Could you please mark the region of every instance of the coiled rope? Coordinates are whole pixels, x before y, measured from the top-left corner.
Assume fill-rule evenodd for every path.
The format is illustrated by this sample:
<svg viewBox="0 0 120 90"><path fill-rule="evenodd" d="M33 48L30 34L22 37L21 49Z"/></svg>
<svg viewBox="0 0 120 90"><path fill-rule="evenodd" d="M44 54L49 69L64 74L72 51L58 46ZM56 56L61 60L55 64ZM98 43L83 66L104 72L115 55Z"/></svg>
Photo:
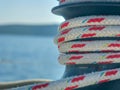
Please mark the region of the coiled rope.
<svg viewBox="0 0 120 90"><path fill-rule="evenodd" d="M65 22L61 24L59 28L59 32L60 34L56 37L55 41L58 44L60 52L62 53L59 58L59 62L62 64L68 65L75 64L103 64L120 63L120 41L118 40L119 39L120 36L120 16L89 16L87 17L80 17L65 21ZM106 71L96 72L88 74L80 75L81 76L76 76L48 83L32 86L29 88L32 90L71 90L87 86L97 84L106 82L118 79L120 79L120 68L117 69L107 70ZM109 37L118 38L118 39L113 40L95 40L92 38L97 38L105 37ZM84 38L90 39L92 40L85 40L81 40ZM24 88L28 88L26 87L22 87L22 89Z"/></svg>
<svg viewBox="0 0 120 90"><path fill-rule="evenodd" d="M103 64L120 63L120 20L120 16L88 16L86 17L79 17L69 20L66 21L61 24L59 28L59 34L55 39L55 43L58 44L58 47L61 54L59 58L59 62L62 64L66 65L87 64ZM111 81L114 80L120 79L120 68L116 68L118 69L114 69L97 72L94 72L87 74L71 77L60 80L42 84L28 86L22 87L18 89L11 89L14 90L22 90L26 89L35 90L71 90L87 86L92 85L98 84ZM74 1L74 0L60 0L60 3L68 3ZM106 0L109 1L116 1L114 0ZM85 0L88 1L90 0ZM115 0L118 1L120 0Z"/></svg>

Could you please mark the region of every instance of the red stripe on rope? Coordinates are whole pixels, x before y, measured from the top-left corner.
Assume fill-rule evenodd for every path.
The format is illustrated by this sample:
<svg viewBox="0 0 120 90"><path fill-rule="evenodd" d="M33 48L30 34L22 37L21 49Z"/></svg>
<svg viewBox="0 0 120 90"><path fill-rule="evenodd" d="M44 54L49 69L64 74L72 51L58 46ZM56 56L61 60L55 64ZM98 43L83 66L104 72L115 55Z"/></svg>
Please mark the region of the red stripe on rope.
<svg viewBox="0 0 120 90"><path fill-rule="evenodd" d="M120 34L115 35L118 37L120 37Z"/></svg>
<svg viewBox="0 0 120 90"><path fill-rule="evenodd" d="M88 29L91 31L95 31L99 30L100 31L104 29L106 27L104 26L93 26Z"/></svg>
<svg viewBox="0 0 120 90"><path fill-rule="evenodd" d="M72 48L82 48L86 46L86 44L75 44L70 47Z"/></svg>
<svg viewBox="0 0 120 90"><path fill-rule="evenodd" d="M80 37L84 38L88 38L96 36L96 33L90 33L88 34L84 34Z"/></svg>
<svg viewBox="0 0 120 90"><path fill-rule="evenodd" d="M36 90L44 88L48 86L50 84L48 83L44 84L41 84L33 87L32 90Z"/></svg>
<svg viewBox="0 0 120 90"><path fill-rule="evenodd" d="M85 79L85 76L78 76L80 77L73 78L71 81L72 83L82 81Z"/></svg>
<svg viewBox="0 0 120 90"><path fill-rule="evenodd" d="M100 79L99 84L103 83L108 82L111 80L109 79L104 79L106 80L101 80Z"/></svg>
<svg viewBox="0 0 120 90"><path fill-rule="evenodd" d="M109 44L108 47L120 47L120 44L118 43L111 43L113 44Z"/></svg>
<svg viewBox="0 0 120 90"><path fill-rule="evenodd" d="M65 41L65 37L62 37L58 39L58 43L64 42Z"/></svg>
<svg viewBox="0 0 120 90"><path fill-rule="evenodd" d="M68 26L69 24L69 22L66 22L61 25L61 29L62 29Z"/></svg>
<svg viewBox="0 0 120 90"><path fill-rule="evenodd" d="M106 19L104 18L93 18L87 21L89 22L86 23L93 23L98 22L99 23L103 21L104 20Z"/></svg>
<svg viewBox="0 0 120 90"><path fill-rule="evenodd" d="M112 61L106 61L102 62L98 62L98 64L110 64L114 62Z"/></svg>
<svg viewBox="0 0 120 90"><path fill-rule="evenodd" d="M83 58L83 56L73 56L68 60L72 60L79 59Z"/></svg>
<svg viewBox="0 0 120 90"><path fill-rule="evenodd" d="M78 85L74 85L76 86L71 86L64 89L65 90L72 90L78 88Z"/></svg>
<svg viewBox="0 0 120 90"><path fill-rule="evenodd" d="M63 31L62 30L61 35L67 34L70 30L71 32L71 29L68 29Z"/></svg>
<svg viewBox="0 0 120 90"><path fill-rule="evenodd" d="M105 58L109 59L120 58L120 54L115 54L117 55L110 55Z"/></svg>
<svg viewBox="0 0 120 90"><path fill-rule="evenodd" d="M107 76L116 75L118 71L119 70L114 70L106 72L105 76Z"/></svg>

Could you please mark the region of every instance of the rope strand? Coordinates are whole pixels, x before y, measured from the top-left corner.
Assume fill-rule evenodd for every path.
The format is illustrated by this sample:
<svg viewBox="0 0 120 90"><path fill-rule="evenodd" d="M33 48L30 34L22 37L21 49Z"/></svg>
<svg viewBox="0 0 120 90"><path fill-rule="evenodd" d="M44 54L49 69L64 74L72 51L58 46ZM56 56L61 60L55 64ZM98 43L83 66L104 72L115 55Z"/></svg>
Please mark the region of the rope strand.
<svg viewBox="0 0 120 90"><path fill-rule="evenodd" d="M61 54L58 60L59 60L60 63L64 65L88 64L103 64L120 63L120 41L115 39L116 40L94 40L90 38L110 37L114 38L116 37L120 37L120 16L88 16L86 17L80 17L69 20L66 21L61 24L59 28L59 33L60 33L55 39L55 41L58 45L59 50ZM92 85L98 84L111 81L114 80L120 79L120 68L116 69L108 70L97 72L93 72L89 74L87 74L71 77L64 79L52 82L48 84L38 85L34 87L32 87L33 89L31 90L71 90L87 86ZM82 39L82 38L87 38L92 40L84 41Z"/></svg>
<svg viewBox="0 0 120 90"><path fill-rule="evenodd" d="M62 23L59 28L59 34L55 39L55 43L58 44L58 48L61 54L60 55L59 59L58 59L61 64L65 65L69 65L85 64L103 64L120 63L120 40L119 42L120 34L120 16L87 16L83 17L79 17L68 20ZM81 75L67 78L56 81L50 82L51 83L46 83L35 85L27 86L16 89L16 88L11 90L22 90L26 89L35 90L71 90L80 88L92 85L108 82L114 80L120 79L120 68L116 68L116 69L107 70L98 72L92 72L88 74ZM61 5L70 3L85 2L94 2L105 1L103 0L78 0L59 0L60 4ZM120 0L107 0L104 2L119 2ZM109 40L105 39L99 40L99 38L109 38L107 37L114 38L114 40L110 39ZM82 39L91 39L85 41Z"/></svg>

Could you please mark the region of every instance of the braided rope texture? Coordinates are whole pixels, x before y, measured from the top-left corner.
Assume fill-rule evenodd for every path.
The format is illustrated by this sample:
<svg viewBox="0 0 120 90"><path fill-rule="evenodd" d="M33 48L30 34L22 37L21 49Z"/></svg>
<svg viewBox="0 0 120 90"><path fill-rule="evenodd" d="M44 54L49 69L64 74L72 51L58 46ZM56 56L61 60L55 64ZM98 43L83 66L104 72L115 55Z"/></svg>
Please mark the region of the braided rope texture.
<svg viewBox="0 0 120 90"><path fill-rule="evenodd" d="M57 37L57 45L58 43L60 53L62 53L59 58L59 62L64 65L68 64L97 64L95 63L103 64L120 63L120 52L119 54L120 48L120 41L118 40L99 40L85 41L79 40L81 41L74 41L79 38L77 38L69 39L73 36L71 35L76 36L76 29L81 35L81 32L87 33L86 35L82 35L86 38L90 38L94 36L88 34L92 32L97 33L104 32L104 34L101 33L103 37L120 37L119 27L120 23L120 16L89 16L87 17L81 17L73 19L66 21L60 25L59 29L60 35L59 33L60 38L63 34L67 39L60 39ZM22 87L18 89L11 89L14 90L22 90L30 88L30 90L71 90L87 86L97 84L103 83L114 80L119 79L120 79L120 69L118 68L119 69L115 69L98 72L91 73L78 76L71 77L64 79L47 83L42 84ZM71 37L70 38L66 37L70 35L64 35L66 34L70 34ZM115 32L116 33L112 34L109 32L109 28L111 32ZM107 35L104 36L105 32ZM97 51L101 53L96 53L96 52ZM94 53L90 53L94 51L95 51ZM85 28L85 30L81 29L84 28ZM98 36L96 37L99 37L99 33Z"/></svg>
<svg viewBox="0 0 120 90"><path fill-rule="evenodd" d="M57 45L60 52L61 53L59 58L58 59L61 64L66 65L86 64L103 64L120 63L120 40L119 42L120 34L120 16L86 16L84 17L79 17L68 20L64 22L59 26L59 30L58 31L59 33L54 40ZM108 82L114 80L120 79L120 68L116 68L118 69L114 69L97 72L94 72L87 74L71 77L55 81L52 82L35 85L26 86L13 89L10 90L71 90L92 85ZM68 3L72 3L75 0L59 0L60 4L60 5ZM104 40L94 40L94 38L116 38L113 40L114 39ZM83 2L83 0L78 0L75 1L78 2ZM107 1L115 1L115 0L106 0ZM84 0L85 1L92 1L90 0ZM120 1L120 0L116 0L116 1L116 2ZM89 40L83 40L85 39L91 39ZM94 1L98 1L96 0L91 0ZM102 0L97 0L100 1Z"/></svg>
<svg viewBox="0 0 120 90"><path fill-rule="evenodd" d="M87 17L80 17L69 20L66 21L61 24L59 28L59 32L60 34L55 38L55 42L56 44L57 42L60 53L76 53L97 52L104 52L102 53L98 53L80 54L61 54L59 58L59 62L62 64L83 64L104 63L115 63L119 62L119 53L112 53L115 52L119 52L120 50L120 41L118 40L98 40L82 41L82 39L87 38L94 38L99 37L97 38L104 37L110 37L115 38L113 37L119 38L120 36L120 31L119 27L120 23L120 17L118 16L89 16ZM76 40L78 41L73 41ZM110 57L112 58L107 58ZM89 60L87 59L90 58Z"/></svg>

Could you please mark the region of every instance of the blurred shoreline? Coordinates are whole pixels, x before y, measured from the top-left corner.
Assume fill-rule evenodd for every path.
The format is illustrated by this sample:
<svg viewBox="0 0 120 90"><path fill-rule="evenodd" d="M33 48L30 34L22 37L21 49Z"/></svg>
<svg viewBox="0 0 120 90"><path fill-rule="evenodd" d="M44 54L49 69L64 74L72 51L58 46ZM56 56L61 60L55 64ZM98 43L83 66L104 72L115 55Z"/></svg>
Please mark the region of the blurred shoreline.
<svg viewBox="0 0 120 90"><path fill-rule="evenodd" d="M0 25L0 35L29 35L40 36L51 37L52 35L52 37L56 35L58 26L57 24L52 24L54 25Z"/></svg>

